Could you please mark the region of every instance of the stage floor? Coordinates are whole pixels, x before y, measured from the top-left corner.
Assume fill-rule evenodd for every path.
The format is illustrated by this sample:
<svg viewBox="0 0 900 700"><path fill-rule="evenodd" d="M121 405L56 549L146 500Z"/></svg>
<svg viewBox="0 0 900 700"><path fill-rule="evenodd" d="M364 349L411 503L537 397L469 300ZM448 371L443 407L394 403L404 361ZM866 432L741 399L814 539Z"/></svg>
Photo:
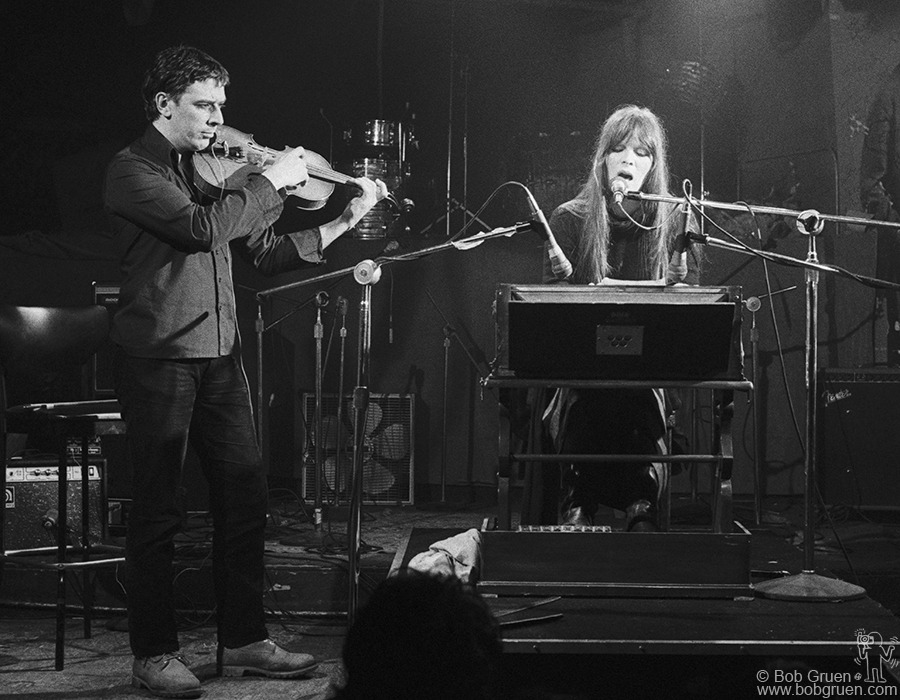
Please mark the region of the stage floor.
<svg viewBox="0 0 900 700"><path fill-rule="evenodd" d="M816 567L867 589L863 599L835 603L775 601L753 596L731 599L628 597L567 597L513 614L506 613L550 598L542 594L488 597L501 623L509 683L528 698L593 698L622 690L631 697L653 697L650 688L666 687L666 697L721 697L726 688L732 697L757 697L755 681L795 672L861 673L864 685L866 670L857 660L859 630L888 640L900 638L900 540L896 523L843 515L835 525L845 556L830 528L817 530ZM271 635L289 647L311 652L323 661L315 678L299 681L213 679L211 673L215 650L208 577L208 524L201 517L191 521L179 546L180 562L176 585L183 603L182 644L204 682L204 698L324 698L342 673L340 659L347 595L345 522L332 519L317 533L298 517L284 512L275 517L270 531L267 603ZM98 581L99 616L91 639L82 639L80 619L72 618L67 626L66 669L53 671L53 575L6 567L0 597L0 697L62 698L83 697L130 698L141 696L129 686L130 656L114 579ZM402 562L435 541L492 520L496 509L490 506L437 504L431 507L366 507L362 523L363 552L360 597L361 602L398 559ZM798 539L803 519L795 503L771 502L763 524L754 526L750 512L736 511L750 532L750 571L753 583L800 571L803 559ZM704 504L682 503L673 508L673 525L687 529L702 525ZM885 664L887 685L895 685L894 668Z"/></svg>

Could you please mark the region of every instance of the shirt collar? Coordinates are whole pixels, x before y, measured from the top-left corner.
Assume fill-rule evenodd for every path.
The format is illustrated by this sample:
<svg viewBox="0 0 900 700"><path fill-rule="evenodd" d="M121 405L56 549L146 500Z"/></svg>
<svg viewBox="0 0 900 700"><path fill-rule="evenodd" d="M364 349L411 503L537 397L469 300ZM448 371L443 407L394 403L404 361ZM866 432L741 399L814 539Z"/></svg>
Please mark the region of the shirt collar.
<svg viewBox="0 0 900 700"><path fill-rule="evenodd" d="M148 152L160 161L173 167L177 167L179 161L178 154L171 142L151 123L149 123L142 139L144 147L148 150Z"/></svg>

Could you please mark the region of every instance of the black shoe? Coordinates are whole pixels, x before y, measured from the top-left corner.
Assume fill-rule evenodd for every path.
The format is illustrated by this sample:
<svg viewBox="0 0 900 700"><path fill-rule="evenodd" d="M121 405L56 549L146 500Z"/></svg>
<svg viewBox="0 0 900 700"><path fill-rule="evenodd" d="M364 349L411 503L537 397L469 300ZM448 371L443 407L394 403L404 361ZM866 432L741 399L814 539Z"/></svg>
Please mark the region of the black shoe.
<svg viewBox="0 0 900 700"><path fill-rule="evenodd" d="M626 531L631 532L655 532L659 530L656 520L655 509L648 500L642 499L631 504L626 510Z"/></svg>
<svg viewBox="0 0 900 700"><path fill-rule="evenodd" d="M576 507L569 508L564 514L563 517L562 525L566 526L581 527L588 527L592 526L592 518L586 513L582 507Z"/></svg>
<svg viewBox="0 0 900 700"><path fill-rule="evenodd" d="M219 646L217 653L217 671L220 676L260 675L272 678L294 678L307 675L316 669L318 664L310 654L288 652L269 638L237 648L231 649Z"/></svg>

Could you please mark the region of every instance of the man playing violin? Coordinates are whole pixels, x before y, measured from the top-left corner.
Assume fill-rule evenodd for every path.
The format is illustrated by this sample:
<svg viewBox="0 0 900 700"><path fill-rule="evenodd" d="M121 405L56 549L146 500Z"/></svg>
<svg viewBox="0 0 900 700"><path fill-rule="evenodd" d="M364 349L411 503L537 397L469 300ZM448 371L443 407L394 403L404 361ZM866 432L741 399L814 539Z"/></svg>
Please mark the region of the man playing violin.
<svg viewBox="0 0 900 700"><path fill-rule="evenodd" d="M284 208L285 189L304 184L308 177L302 147L281 152L274 163L242 187L209 202L193 183L192 154L209 146L222 122L228 73L219 62L196 48L181 46L161 50L145 76L142 91L149 125L144 135L114 157L107 171L104 199L119 253L122 276L118 309L113 317L111 337L115 344L115 385L127 426L127 441L133 466L133 501L126 540L126 579L130 644L133 654L132 683L162 697L199 697L201 684L180 655L172 584L173 540L181 522L177 494L189 438L197 450L209 486L210 510L214 522L213 563L218 635L217 671L225 675L260 674L281 679L308 675L317 665L311 655L286 651L269 639L264 621L264 536L267 508L267 485L255 432L249 388L242 365L232 277L232 250L246 257L258 270L271 274L322 262L324 249L355 224L388 192L383 182L353 179L360 192L335 220L310 230L276 236L273 226Z"/></svg>

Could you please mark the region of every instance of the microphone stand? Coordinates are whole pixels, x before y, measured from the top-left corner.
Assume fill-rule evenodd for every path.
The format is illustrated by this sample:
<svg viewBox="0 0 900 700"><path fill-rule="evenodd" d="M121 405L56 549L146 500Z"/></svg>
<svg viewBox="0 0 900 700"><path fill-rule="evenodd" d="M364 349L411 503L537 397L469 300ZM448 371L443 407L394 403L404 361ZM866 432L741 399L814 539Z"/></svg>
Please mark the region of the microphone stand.
<svg viewBox="0 0 900 700"><path fill-rule="evenodd" d="M267 327L264 316L264 306L268 295L256 292L257 312L254 328L256 339L256 354L257 366L256 370L257 390L256 431L261 453L264 459L268 456L263 451L264 442L264 417L265 401L263 381L263 342L264 334L311 302L300 304L271 323Z"/></svg>
<svg viewBox="0 0 900 700"><path fill-rule="evenodd" d="M754 498L754 521L758 527L762 521L762 443L760 430L761 418L761 405L759 399L758 379L759 369L759 331L757 325L757 313L761 308L761 300L795 289L795 285L767 294L749 297L742 302L751 314L750 344L751 348L751 382L753 386L752 397L753 454Z"/></svg>
<svg viewBox="0 0 900 700"><path fill-rule="evenodd" d="M323 363L322 348L324 332L322 320L322 310L328 299L326 292L320 292L316 297L317 316L314 328L315 350L316 354L315 375L315 428L316 432L315 445L315 455L316 475L314 485L314 531L321 532L323 519L323 506L322 485L324 473L323 420Z"/></svg>
<svg viewBox="0 0 900 700"><path fill-rule="evenodd" d="M446 504L446 476L447 454L447 422L448 418L447 413L449 388L449 355L451 343L451 338L456 332L450 324L446 324L443 329L444 338L443 345L443 374L442 397L442 432L441 465L440 500L440 504Z"/></svg>
<svg viewBox="0 0 900 700"><path fill-rule="evenodd" d="M873 221L864 218L821 214L813 210L800 211L770 207L752 207L756 213L773 214L795 218L799 231L808 237L808 253L804 261L771 252L766 254L767 259L805 268L806 312L805 366L807 403L804 459L805 485L804 561L801 573L756 584L754 588L760 595L773 599L803 601L827 601L832 602L855 599L865 596L865 589L835 578L825 577L815 573L813 512L816 489L816 424L818 325L818 272L841 272L833 267L819 263L815 243L816 238L822 231L826 220L836 222L873 226ZM746 206L683 197L679 198L628 191L626 196L643 200L678 204L685 203L696 208L700 206L741 211L748 211ZM704 235L691 237L701 243L748 254L756 254L743 246ZM900 289L900 285L879 280L872 280L885 288ZM876 222L881 225L900 229L900 223Z"/></svg>
<svg viewBox="0 0 900 700"><path fill-rule="evenodd" d="M425 292L434 307L446 323L443 327L443 347L444 351L442 408L441 493L439 505L446 507L447 440L447 426L449 387L449 365L451 341L455 337L482 382L485 375L483 369L470 350L462 340L447 316L435 300L430 292L426 287Z"/></svg>
<svg viewBox="0 0 900 700"><path fill-rule="evenodd" d="M323 405L322 383L323 371L322 342L324 334L322 319L322 310L328 303L328 294L324 291L319 291L314 297L317 313L313 335L316 349L315 368L315 403L313 420L315 428L314 460L315 464L314 491L314 512L313 516L314 540L321 544L324 507L322 487L324 478ZM264 292L257 292L257 316L255 325L257 358L257 401L256 428L261 454L265 459L263 451L264 410L263 369L263 337L265 333L305 306L308 302L298 306L266 326L263 310L266 299L269 295ZM305 539L296 537L282 540L282 544L290 545L305 544Z"/></svg>
<svg viewBox="0 0 900 700"><path fill-rule="evenodd" d="M517 233L534 229L535 225L531 221L476 234L464 239L447 241L431 247L397 256L381 257L372 260L366 259L351 268L345 268L311 278L260 291L256 294L261 316L263 300L269 296L288 290L352 274L354 279L362 287L359 309L359 328L357 370L357 385L353 392L354 430L350 510L348 522L348 559L349 583L347 620L350 627L353 623L357 614L360 572L360 545L363 468L365 432L365 411L368 405L369 391L368 387L371 341L371 287L381 278L381 268L391 263L414 260L453 248L467 250L479 245L484 241L503 236L509 237Z"/></svg>
<svg viewBox="0 0 900 700"><path fill-rule="evenodd" d="M340 340L340 350L338 396L336 411L336 444L334 474L334 506L340 506L339 494L343 484L342 475L342 460L344 445L341 436L343 413L344 376L345 360L345 351L347 332L346 324L347 302L343 297L339 297L337 305L341 317Z"/></svg>

